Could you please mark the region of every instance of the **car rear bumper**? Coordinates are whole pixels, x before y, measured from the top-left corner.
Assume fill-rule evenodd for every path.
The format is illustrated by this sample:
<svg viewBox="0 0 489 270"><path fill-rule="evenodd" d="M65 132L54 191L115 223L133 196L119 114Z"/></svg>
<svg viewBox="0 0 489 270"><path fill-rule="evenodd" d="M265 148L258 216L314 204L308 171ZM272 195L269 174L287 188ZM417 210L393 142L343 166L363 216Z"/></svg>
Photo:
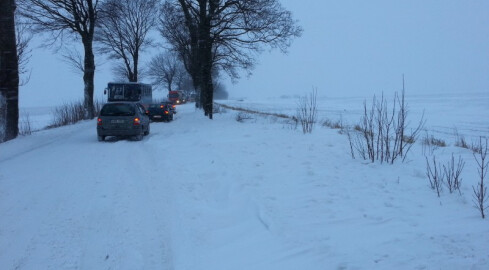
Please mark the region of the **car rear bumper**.
<svg viewBox="0 0 489 270"><path fill-rule="evenodd" d="M152 115L150 116L150 120L154 121L158 121L167 120L171 119L171 117L172 116L164 114L166 115Z"/></svg>
<svg viewBox="0 0 489 270"><path fill-rule="evenodd" d="M100 136L134 136L138 135L142 133L142 128L143 127L139 126L132 129L105 129L102 127L97 127L97 135Z"/></svg>

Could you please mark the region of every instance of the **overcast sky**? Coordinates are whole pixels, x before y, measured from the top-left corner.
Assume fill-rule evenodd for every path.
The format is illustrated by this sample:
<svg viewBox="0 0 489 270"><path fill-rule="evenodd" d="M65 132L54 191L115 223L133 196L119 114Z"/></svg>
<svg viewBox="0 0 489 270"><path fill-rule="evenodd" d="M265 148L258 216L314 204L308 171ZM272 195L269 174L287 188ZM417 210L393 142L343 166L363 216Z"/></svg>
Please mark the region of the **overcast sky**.
<svg viewBox="0 0 489 270"><path fill-rule="evenodd" d="M400 90L402 86L402 75L405 75L408 94L468 92L489 92L489 1L485 0L333 0L282 0L283 5L290 10L304 30L303 36L295 40L286 56L277 51L262 53L250 79L244 76L235 85L225 80L231 97L270 97L308 93L315 87L322 96L366 96L383 91L388 93ZM56 105L83 99L83 83L81 75L72 72L68 65L50 51L35 48L30 63L32 70L30 82L20 90L20 106ZM96 78L96 96L101 97L107 82L113 80L109 63L98 67Z"/></svg>

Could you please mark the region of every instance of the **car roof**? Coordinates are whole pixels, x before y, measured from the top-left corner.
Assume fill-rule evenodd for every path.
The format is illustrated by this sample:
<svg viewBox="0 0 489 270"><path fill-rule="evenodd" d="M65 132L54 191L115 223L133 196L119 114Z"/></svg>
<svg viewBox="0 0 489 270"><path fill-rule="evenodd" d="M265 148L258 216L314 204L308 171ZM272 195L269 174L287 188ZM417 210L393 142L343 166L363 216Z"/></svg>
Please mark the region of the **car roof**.
<svg viewBox="0 0 489 270"><path fill-rule="evenodd" d="M115 102L108 102L103 105L106 106L104 105L114 104L125 104L134 105L141 104L140 102L136 102L122 101L119 101Z"/></svg>

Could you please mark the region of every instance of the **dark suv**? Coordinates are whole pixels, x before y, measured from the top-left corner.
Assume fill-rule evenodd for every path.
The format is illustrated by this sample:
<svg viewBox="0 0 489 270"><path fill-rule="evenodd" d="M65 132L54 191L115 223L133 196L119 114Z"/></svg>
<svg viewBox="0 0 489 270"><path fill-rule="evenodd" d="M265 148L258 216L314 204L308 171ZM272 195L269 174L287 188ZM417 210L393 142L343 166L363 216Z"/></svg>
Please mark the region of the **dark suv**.
<svg viewBox="0 0 489 270"><path fill-rule="evenodd" d="M150 120L144 106L139 103L123 102L112 102L104 105L99 114L97 121L97 133L99 141L104 141L106 136L134 136L136 140L142 140L143 135L148 135L150 131Z"/></svg>

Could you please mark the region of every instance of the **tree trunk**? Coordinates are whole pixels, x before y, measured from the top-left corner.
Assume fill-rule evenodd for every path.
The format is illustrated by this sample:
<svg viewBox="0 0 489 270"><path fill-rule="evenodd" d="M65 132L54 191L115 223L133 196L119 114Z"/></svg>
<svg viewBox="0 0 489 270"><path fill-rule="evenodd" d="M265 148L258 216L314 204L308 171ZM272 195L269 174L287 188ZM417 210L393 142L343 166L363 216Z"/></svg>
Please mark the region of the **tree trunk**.
<svg viewBox="0 0 489 270"><path fill-rule="evenodd" d="M14 12L16 7L15 0L2 0L0 3L0 93L2 97L0 99L0 109L3 113L0 112L0 117L4 117L0 121L4 126L0 128L4 132L3 136L0 136L0 142L10 140L16 138L18 134L18 120L19 116L18 101L18 89L19 83L18 62L16 46L15 25ZM7 108L1 108L2 106Z"/></svg>
<svg viewBox="0 0 489 270"><path fill-rule="evenodd" d="M84 83L84 101L85 117L88 119L93 119L95 114L93 98L94 96L94 86L95 64L94 55L92 46L93 42L93 38L84 38L83 41L85 53L84 64L84 73L83 77Z"/></svg>
<svg viewBox="0 0 489 270"><path fill-rule="evenodd" d="M132 82L138 82L138 67L139 55L136 51L132 58L133 62L133 68L131 72L131 68L129 65L129 71L131 75L130 76L129 81Z"/></svg>
<svg viewBox="0 0 489 270"><path fill-rule="evenodd" d="M212 110L213 99L212 66L213 66L212 55L212 42L210 32L211 27L210 16L208 16L208 12L212 12L212 10L208 10L207 1L205 0L200 0L200 11L199 34L199 55L200 61L199 61L201 72L200 71L201 81L200 85L201 93L201 103L203 107L205 116L207 116L211 119L213 119L213 108ZM209 7L212 8L212 5Z"/></svg>
<svg viewBox="0 0 489 270"><path fill-rule="evenodd" d="M213 86L211 70L212 70L212 60L208 57L207 57L211 50L208 49L209 53L205 53L203 58L204 62L202 66L202 88L203 90L200 96L204 96L202 103L204 109L205 115L212 119L213 119Z"/></svg>

